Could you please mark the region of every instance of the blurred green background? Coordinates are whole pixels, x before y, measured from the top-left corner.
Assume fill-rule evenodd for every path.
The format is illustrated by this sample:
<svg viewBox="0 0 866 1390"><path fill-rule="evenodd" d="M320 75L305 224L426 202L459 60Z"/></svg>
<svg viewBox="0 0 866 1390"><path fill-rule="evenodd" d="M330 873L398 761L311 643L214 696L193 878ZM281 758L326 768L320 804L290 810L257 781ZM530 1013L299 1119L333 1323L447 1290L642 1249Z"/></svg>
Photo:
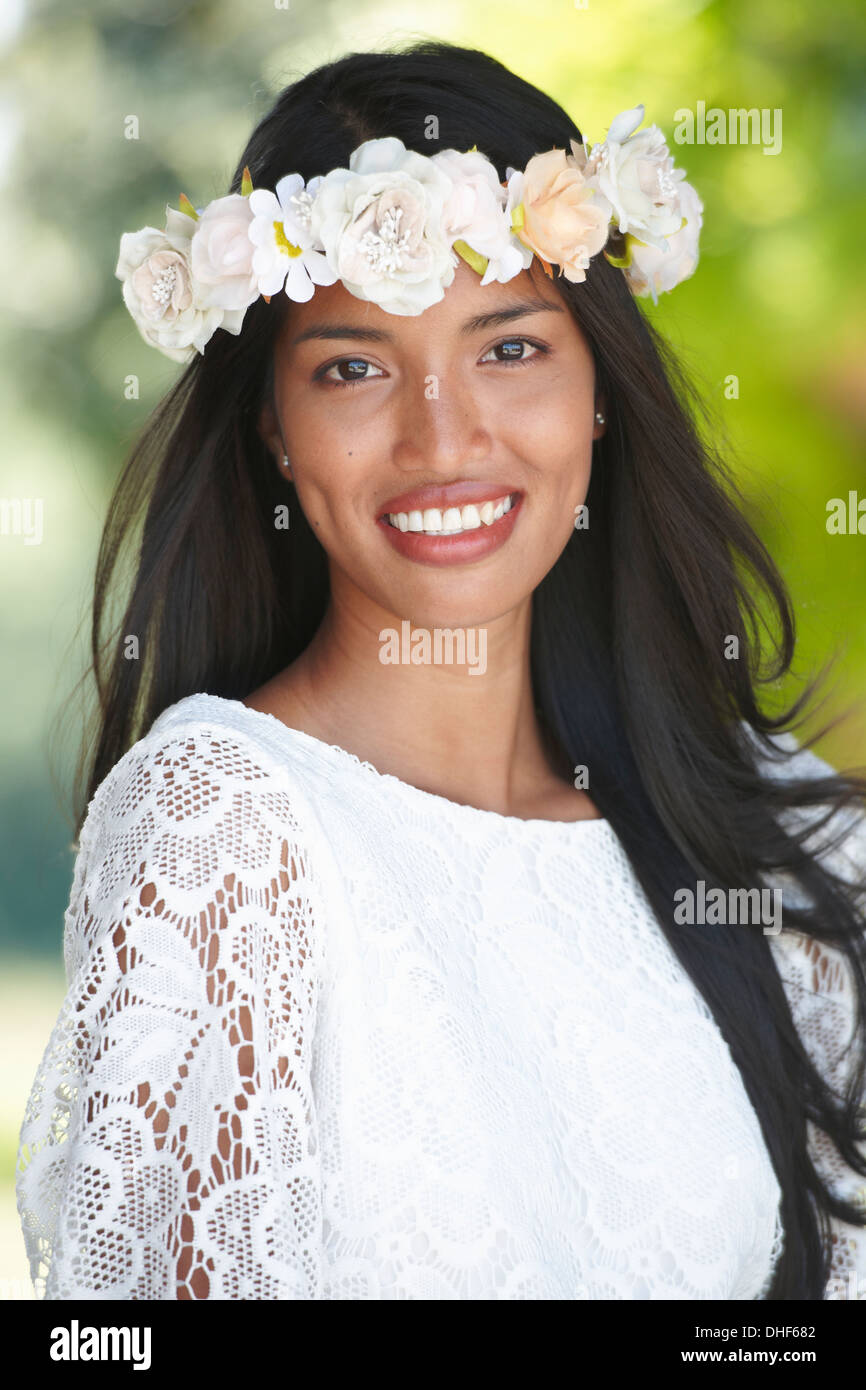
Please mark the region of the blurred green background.
<svg viewBox="0 0 866 1390"><path fill-rule="evenodd" d="M851 709L849 722L819 749L836 766L866 763L866 536L827 534L828 499L866 493L866 322L863 266L866 7L858 0L816 5L800 0L619 0L382 4L353 0L5 0L0 15L0 172L5 252L0 258L3 360L0 500L42 499L43 540L30 546L6 519L0 537L0 622L5 663L0 722L4 772L0 789L0 1297L32 1297L14 1203L13 1172L24 1102L63 995L62 932L74 861L68 799L82 708L71 697L87 660L87 605L101 523L124 455L153 405L181 369L142 343L125 309L114 273L120 232L155 224L182 190L199 206L223 192L249 132L283 86L322 61L424 35L481 47L560 100L590 139L602 139L614 114L643 101L706 204L698 274L648 311L680 351L716 411L756 524L792 586L801 637L797 669L801 677L841 648L828 712ZM675 144L675 111L704 107L782 109L782 151L766 156L760 144ZM125 400L124 379L133 372L140 380L140 399ZM139 139L124 138L128 116L138 117ZM729 377L738 378L738 396L724 392Z"/></svg>

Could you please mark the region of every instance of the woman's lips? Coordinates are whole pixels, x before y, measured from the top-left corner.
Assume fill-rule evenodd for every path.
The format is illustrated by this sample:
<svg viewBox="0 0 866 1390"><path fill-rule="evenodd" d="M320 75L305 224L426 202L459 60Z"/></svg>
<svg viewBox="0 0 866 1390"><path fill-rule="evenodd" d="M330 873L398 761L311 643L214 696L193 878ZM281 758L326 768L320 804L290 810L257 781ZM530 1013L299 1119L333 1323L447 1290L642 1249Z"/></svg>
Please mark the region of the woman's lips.
<svg viewBox="0 0 866 1390"><path fill-rule="evenodd" d="M452 535L399 530L389 522L387 513L379 517L376 524L382 528L389 542L404 557L420 563L437 566L472 562L485 557L500 547L510 536L521 508L523 494L510 489L499 491L477 484L465 484L458 487L475 490L475 496L457 499L456 488L439 489L440 501L430 498L423 507L419 502L425 493L433 493L436 489L424 489L389 500L388 512L424 511L433 508L440 510L497 500L508 494L514 499L510 509L492 522ZM404 499L410 500L411 505L405 505Z"/></svg>
<svg viewBox="0 0 866 1390"><path fill-rule="evenodd" d="M379 516L402 512L433 509L444 510L471 504L480 504L518 493L518 489L509 482L466 481L441 485L432 484L396 495L381 504L378 512Z"/></svg>

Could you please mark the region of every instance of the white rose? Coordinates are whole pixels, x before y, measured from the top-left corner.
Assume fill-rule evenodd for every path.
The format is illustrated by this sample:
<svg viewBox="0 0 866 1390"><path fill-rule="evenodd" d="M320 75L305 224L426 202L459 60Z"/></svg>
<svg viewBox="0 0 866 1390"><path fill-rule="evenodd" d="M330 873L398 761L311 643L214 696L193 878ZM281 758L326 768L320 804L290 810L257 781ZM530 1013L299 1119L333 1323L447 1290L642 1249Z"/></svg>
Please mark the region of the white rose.
<svg viewBox="0 0 866 1390"><path fill-rule="evenodd" d="M195 219L167 206L165 232L149 227L122 235L115 274L122 281L124 301L143 338L173 360L184 363L203 349L217 327L223 326L233 333L239 333L244 311L227 311L215 306L202 305L197 297L189 259L191 241L196 225Z"/></svg>
<svg viewBox="0 0 866 1390"><path fill-rule="evenodd" d="M703 204L694 188L686 182L681 182L679 186L681 214L686 220L683 226L666 240L666 251L630 238L631 262L625 269L626 277L634 293L638 295L651 294L655 302L658 293L669 291L693 273L698 261L698 244L702 221Z"/></svg>
<svg viewBox="0 0 866 1390"><path fill-rule="evenodd" d="M227 310L245 309L258 296L259 290L252 269L253 247L248 234L252 216L248 197L237 193L212 200L199 217L191 240L190 263L196 286L198 302L204 307L214 306Z"/></svg>
<svg viewBox="0 0 866 1390"><path fill-rule="evenodd" d="M606 140L593 148L588 156L572 141L572 151L579 163L583 163L585 176L593 181L612 207L621 233L630 232L642 240L662 248L664 240L679 228L681 221L678 184L685 172L676 168L668 150L662 131L654 124L638 134L633 133L643 118L645 108L641 105L616 117L611 124Z"/></svg>
<svg viewBox="0 0 866 1390"><path fill-rule="evenodd" d="M498 179L495 167L489 159L478 151L459 152L451 149L431 155L433 161L451 179L452 191L444 206L442 230L449 245L460 240L488 262L484 268L477 267L482 275L480 283L484 286L494 280L505 283L531 264L532 253L513 236L510 229L510 216L504 211L508 194Z"/></svg>
<svg viewBox="0 0 866 1390"><path fill-rule="evenodd" d="M408 150L397 137L386 137L365 142L350 156L350 168L332 170L319 181L311 210L311 234L323 247L331 268L349 291L396 314L415 315L442 299L454 276L457 260L441 230L443 207L452 190L451 181L431 159Z"/></svg>

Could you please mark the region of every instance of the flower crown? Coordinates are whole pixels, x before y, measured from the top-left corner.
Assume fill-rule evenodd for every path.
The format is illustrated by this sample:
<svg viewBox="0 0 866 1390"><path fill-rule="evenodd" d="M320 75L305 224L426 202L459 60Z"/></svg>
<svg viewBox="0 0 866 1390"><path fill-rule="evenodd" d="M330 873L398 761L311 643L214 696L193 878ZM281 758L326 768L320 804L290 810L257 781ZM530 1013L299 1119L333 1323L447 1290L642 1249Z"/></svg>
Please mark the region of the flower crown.
<svg viewBox="0 0 866 1390"><path fill-rule="evenodd" d="M703 205L671 158L662 132L655 124L635 134L645 114L642 104L615 117L604 142L591 147L570 141L571 154L556 148L532 157L523 171L509 167L501 184L494 164L481 152L446 149L429 157L407 149L396 136L367 140L354 150L348 164L307 182L296 172L281 178L274 191L254 187L245 167L240 193L217 198L198 210L181 194L179 210L167 206L165 231L149 227L122 235L116 274L123 284L123 298L143 338L175 361L189 361L220 327L238 335L247 308L261 295L267 301L282 289L292 301L307 302L317 287L341 282L352 294L397 315L416 315L443 298L461 258L481 276L481 284L509 281L537 257L550 278L555 264L571 283L584 282L591 258L600 252L623 273L637 296L668 291L695 271Z"/></svg>

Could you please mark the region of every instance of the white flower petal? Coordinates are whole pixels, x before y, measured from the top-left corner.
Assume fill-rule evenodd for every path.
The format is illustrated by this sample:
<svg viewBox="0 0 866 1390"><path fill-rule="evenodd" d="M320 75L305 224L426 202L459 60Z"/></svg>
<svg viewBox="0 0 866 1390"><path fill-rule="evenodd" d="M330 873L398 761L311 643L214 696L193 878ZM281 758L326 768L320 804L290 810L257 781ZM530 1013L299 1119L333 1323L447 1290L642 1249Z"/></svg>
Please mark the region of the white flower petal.
<svg viewBox="0 0 866 1390"><path fill-rule="evenodd" d="M197 227L196 219L167 205L166 210L166 238L177 250L184 250L189 243Z"/></svg>
<svg viewBox="0 0 866 1390"><path fill-rule="evenodd" d="M279 204L273 192L267 189L259 188L252 191L249 196L248 200L250 208L256 218L263 218L273 220L274 216L280 216Z"/></svg>
<svg viewBox="0 0 866 1390"><path fill-rule="evenodd" d="M350 155L349 168L353 173L365 175L380 172L389 172L399 166L407 154L407 149L401 139L392 136L365 141Z"/></svg>
<svg viewBox="0 0 866 1390"><path fill-rule="evenodd" d="M261 294L271 296L283 288L288 268L287 257L278 257L270 269L260 276L258 281Z"/></svg>
<svg viewBox="0 0 866 1390"><path fill-rule="evenodd" d="M246 313L246 309L238 309L236 310L228 310L224 312L223 318L220 326L234 335L240 334L243 321Z"/></svg>
<svg viewBox="0 0 866 1390"><path fill-rule="evenodd" d="M335 284L338 278L325 255L313 250L304 251L303 263L306 270L314 283L323 286L327 286Z"/></svg>
<svg viewBox="0 0 866 1390"><path fill-rule="evenodd" d="M645 106L641 103L639 106L623 112L616 116L609 127L606 139L610 142L622 143L634 132L644 119Z"/></svg>
<svg viewBox="0 0 866 1390"><path fill-rule="evenodd" d="M288 204L291 197L304 187L303 177L296 172L282 177L275 186L275 195L281 207L285 208Z"/></svg>
<svg viewBox="0 0 866 1390"><path fill-rule="evenodd" d="M278 255L275 245L272 241L265 245L258 246L253 254L252 267L254 274L259 278L270 273L278 260L284 259Z"/></svg>
<svg viewBox="0 0 866 1390"><path fill-rule="evenodd" d="M120 239L119 255L115 273L118 278L124 279L155 251L166 244L165 234L157 229L149 227L144 227L138 231L123 233Z"/></svg>
<svg viewBox="0 0 866 1390"><path fill-rule="evenodd" d="M250 224L248 230L248 236L252 244L257 247L262 247L274 244L273 219L266 219L262 217L256 217Z"/></svg>
<svg viewBox="0 0 866 1390"><path fill-rule="evenodd" d="M300 260L296 259L292 263L286 278L285 289L286 295L295 302L307 302L314 296L315 286L303 266Z"/></svg>

